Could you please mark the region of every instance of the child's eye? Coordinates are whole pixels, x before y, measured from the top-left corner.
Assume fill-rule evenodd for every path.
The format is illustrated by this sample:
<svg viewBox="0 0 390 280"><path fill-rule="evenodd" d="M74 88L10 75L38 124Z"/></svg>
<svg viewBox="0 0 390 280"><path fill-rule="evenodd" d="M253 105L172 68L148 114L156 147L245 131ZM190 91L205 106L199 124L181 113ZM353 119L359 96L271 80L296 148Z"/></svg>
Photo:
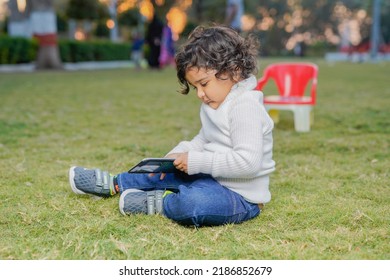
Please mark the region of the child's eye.
<svg viewBox="0 0 390 280"><path fill-rule="evenodd" d="M208 83L207 81L206 83L200 84L202 87L206 87Z"/></svg>
<svg viewBox="0 0 390 280"><path fill-rule="evenodd" d="M196 90L196 87L192 85L191 84L191 88L194 90Z"/></svg>

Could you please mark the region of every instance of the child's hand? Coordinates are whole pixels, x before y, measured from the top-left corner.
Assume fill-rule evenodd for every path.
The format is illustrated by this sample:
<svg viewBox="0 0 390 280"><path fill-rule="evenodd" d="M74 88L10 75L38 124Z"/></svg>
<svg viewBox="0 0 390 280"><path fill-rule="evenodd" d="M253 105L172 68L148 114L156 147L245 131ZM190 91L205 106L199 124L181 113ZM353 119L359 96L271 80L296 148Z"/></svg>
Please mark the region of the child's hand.
<svg viewBox="0 0 390 280"><path fill-rule="evenodd" d="M165 178L166 174L167 173L159 173L160 175L160 180L163 180ZM151 173L147 176L152 177L153 177L158 174L156 173Z"/></svg>
<svg viewBox="0 0 390 280"><path fill-rule="evenodd" d="M188 171L187 163L188 159L188 153L174 153L164 156L167 158L171 158L175 159L174 164L177 169L183 172L187 173ZM162 180L165 178L166 174L167 173L160 173L160 180ZM149 176L150 177L157 175L156 173L150 173Z"/></svg>
<svg viewBox="0 0 390 280"><path fill-rule="evenodd" d="M188 154L187 152L185 153L181 153L175 154L176 156L176 158L173 164L174 164L177 169L183 172L188 173Z"/></svg>

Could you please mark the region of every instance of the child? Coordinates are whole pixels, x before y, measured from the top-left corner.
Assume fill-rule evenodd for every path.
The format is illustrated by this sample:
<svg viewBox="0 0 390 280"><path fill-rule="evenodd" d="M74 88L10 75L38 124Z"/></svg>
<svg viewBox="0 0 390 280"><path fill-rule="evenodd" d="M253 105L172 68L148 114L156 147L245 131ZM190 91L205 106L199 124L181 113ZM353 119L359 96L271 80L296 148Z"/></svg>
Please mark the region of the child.
<svg viewBox="0 0 390 280"><path fill-rule="evenodd" d="M132 39L131 54L131 59L134 63L135 67L137 70L141 69L141 62L143 58L143 49L144 41L139 31L135 31L135 32Z"/></svg>
<svg viewBox="0 0 390 280"><path fill-rule="evenodd" d="M182 141L167 154L166 158L175 158L174 167L183 172L162 174L123 173L113 176L98 169L88 169L80 167L72 167L69 173L70 183L73 191L78 194L89 194L106 197L120 193L119 209L122 214L143 213L153 214L160 213L182 225L208 226L243 222L259 215L262 205L270 201L271 197L269 190L269 174L275 170L275 164L272 158L273 141L272 136L273 123L263 106L262 93L254 90L258 79L252 74L256 71L257 49L257 41L251 37L244 39L234 30L224 26L216 26L207 28L199 27L192 32L188 41L176 55L177 75L182 86L182 94L188 94L191 86L201 101L200 116L202 125L198 134L190 141Z"/></svg>

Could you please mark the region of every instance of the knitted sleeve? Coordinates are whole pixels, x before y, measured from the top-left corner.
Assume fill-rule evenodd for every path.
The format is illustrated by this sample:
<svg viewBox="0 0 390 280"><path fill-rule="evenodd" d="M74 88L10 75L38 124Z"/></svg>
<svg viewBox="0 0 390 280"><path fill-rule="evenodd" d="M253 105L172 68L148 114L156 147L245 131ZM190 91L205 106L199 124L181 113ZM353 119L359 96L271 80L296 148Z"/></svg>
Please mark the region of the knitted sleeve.
<svg viewBox="0 0 390 280"><path fill-rule="evenodd" d="M272 128L272 123L269 123L269 118L263 105L250 94L243 94L233 101L228 111L228 115L231 144L231 148L224 151L217 151L213 152L203 151L189 151L189 174L203 173L210 174L214 177L235 178L251 178L259 175L262 169L263 149L263 133Z"/></svg>
<svg viewBox="0 0 390 280"><path fill-rule="evenodd" d="M201 129L197 135L190 141L182 141L167 154L178 153L182 153L187 152L191 150L200 151L202 151L204 145L207 141L204 136L203 131L203 129Z"/></svg>

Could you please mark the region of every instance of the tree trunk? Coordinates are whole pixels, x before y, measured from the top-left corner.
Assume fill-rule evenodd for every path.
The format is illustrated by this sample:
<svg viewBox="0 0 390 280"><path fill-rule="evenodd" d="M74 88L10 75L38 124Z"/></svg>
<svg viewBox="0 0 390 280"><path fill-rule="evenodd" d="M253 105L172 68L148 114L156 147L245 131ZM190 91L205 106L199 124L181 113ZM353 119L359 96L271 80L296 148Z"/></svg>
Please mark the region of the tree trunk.
<svg viewBox="0 0 390 280"><path fill-rule="evenodd" d="M9 0L8 5L8 7L10 11L10 13L7 26L9 36L20 37L31 38L31 33L30 26L28 18L28 14L23 10L19 10L17 0Z"/></svg>
<svg viewBox="0 0 390 280"><path fill-rule="evenodd" d="M381 0L374 0L372 16L373 19L371 29L370 55L372 60L376 60L377 58L379 48L380 38L380 19L381 13L380 15L381 4Z"/></svg>
<svg viewBox="0 0 390 280"><path fill-rule="evenodd" d="M38 39L39 44L39 48L36 60L36 69L61 69L62 65L59 53L57 38L57 34L56 15L53 6L52 0L27 0L30 16L32 32L33 36Z"/></svg>

